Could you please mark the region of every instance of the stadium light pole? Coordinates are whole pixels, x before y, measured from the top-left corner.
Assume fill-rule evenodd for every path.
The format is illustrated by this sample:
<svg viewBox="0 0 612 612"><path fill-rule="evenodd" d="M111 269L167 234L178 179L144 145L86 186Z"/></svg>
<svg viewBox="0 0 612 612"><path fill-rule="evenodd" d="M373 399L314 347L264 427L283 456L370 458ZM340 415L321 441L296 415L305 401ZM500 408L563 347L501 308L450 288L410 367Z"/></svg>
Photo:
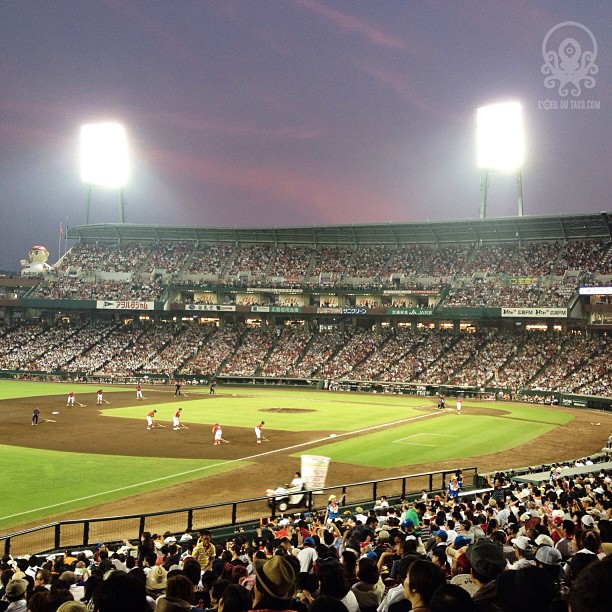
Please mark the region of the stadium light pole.
<svg viewBox="0 0 612 612"><path fill-rule="evenodd" d="M119 190L119 204L120 222L125 224L125 206L123 189L127 182L128 176L128 157L126 133L124 127L117 123L99 123L97 124L88 124L81 126L81 144L80 155L81 177L83 183L88 186L86 205L86 224L89 224L92 187L97 186Z"/></svg>
<svg viewBox="0 0 612 612"><path fill-rule="evenodd" d="M480 218L486 218L487 197L490 180L490 174L495 171L504 172L514 172L516 176L518 216L523 216L522 176L521 170L524 160L524 141L522 111L520 103L516 102L506 102L481 107L477 109L477 164L481 171L480 182Z"/></svg>

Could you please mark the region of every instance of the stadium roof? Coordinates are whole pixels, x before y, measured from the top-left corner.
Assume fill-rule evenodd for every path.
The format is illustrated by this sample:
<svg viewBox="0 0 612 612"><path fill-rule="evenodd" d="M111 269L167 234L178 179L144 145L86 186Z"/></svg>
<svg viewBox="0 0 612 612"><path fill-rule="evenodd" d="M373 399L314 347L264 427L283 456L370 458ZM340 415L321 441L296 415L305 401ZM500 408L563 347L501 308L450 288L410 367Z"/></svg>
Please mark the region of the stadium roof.
<svg viewBox="0 0 612 612"><path fill-rule="evenodd" d="M435 221L400 223L254 228L223 228L122 224L96 224L73 227L68 230L68 238L84 242L103 242L118 243L136 241L173 241L184 240L204 243L265 244L283 244L313 246L330 246L432 244L471 243L481 241L486 243L551 240L612 239L612 212L595 213L563 216L519 217L449 221Z"/></svg>

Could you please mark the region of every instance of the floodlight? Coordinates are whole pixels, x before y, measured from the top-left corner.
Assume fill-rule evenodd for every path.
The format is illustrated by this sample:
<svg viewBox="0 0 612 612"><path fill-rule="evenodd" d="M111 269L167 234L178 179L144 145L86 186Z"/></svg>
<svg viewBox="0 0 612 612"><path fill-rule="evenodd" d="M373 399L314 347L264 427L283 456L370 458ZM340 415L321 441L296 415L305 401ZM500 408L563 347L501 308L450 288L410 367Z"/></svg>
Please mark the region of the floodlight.
<svg viewBox="0 0 612 612"><path fill-rule="evenodd" d="M524 143L521 105L517 102L508 102L481 107L477 111L477 145L478 155L477 159L478 167L482 169L502 171L515 171L522 166L524 158Z"/></svg>
<svg viewBox="0 0 612 612"><path fill-rule="evenodd" d="M480 198L480 217L484 218L486 214L487 195L491 171L516 172L518 215L523 216L522 177L521 170L525 153L521 104L517 102L507 102L480 107L477 111L477 165L481 169Z"/></svg>
<svg viewBox="0 0 612 612"><path fill-rule="evenodd" d="M123 187L127 183L128 168L127 141L124 126L115 123L86 124L81 127L81 173L82 181L87 184L115 188Z"/></svg>

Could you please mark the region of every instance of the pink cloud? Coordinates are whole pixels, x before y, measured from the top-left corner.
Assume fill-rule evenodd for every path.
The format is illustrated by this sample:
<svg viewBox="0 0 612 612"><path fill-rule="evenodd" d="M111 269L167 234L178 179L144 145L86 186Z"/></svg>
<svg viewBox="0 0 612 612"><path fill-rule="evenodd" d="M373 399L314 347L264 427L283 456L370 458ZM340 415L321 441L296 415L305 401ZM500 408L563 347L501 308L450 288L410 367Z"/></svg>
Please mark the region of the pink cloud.
<svg viewBox="0 0 612 612"><path fill-rule="evenodd" d="M343 13L316 0L298 0L297 4L325 18L331 23L342 30L364 36L373 43L379 46L404 51L406 50L406 44L402 39L386 32L362 19Z"/></svg>
<svg viewBox="0 0 612 612"><path fill-rule="evenodd" d="M355 65L361 70L409 103L412 107L437 117L443 116L449 119L461 119L459 115L454 116L446 109L442 110L435 104L430 101L424 99L422 95L423 87L408 80L405 74L400 74L370 63L359 62Z"/></svg>
<svg viewBox="0 0 612 612"><path fill-rule="evenodd" d="M200 119L179 113L161 112L140 114L156 125L164 125L187 130L191 132L195 131L199 132L216 131L234 135L261 136L276 138L303 140L315 138L319 133L318 128L283 125L276 127L264 126L254 122L236 120L214 119Z"/></svg>
<svg viewBox="0 0 612 612"><path fill-rule="evenodd" d="M251 165L247 167L238 166L209 156L194 157L168 150L157 150L153 155L153 163L164 168L165 175L171 167L172 173L192 181L196 178L202 183L242 192L247 196L257 195L264 196L271 201L286 202L289 207L296 205L307 207L310 216L330 222L339 218L354 209L372 211L372 220L392 218L395 213L396 203L371 191L364 185L356 183L347 184L334 178L302 171Z"/></svg>

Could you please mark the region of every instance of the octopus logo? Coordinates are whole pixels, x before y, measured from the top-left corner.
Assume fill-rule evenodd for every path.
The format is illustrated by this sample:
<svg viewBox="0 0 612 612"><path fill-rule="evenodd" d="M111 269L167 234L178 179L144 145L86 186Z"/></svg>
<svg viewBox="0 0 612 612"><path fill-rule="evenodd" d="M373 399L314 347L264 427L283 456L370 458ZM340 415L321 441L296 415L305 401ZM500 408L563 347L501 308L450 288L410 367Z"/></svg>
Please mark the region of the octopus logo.
<svg viewBox="0 0 612 612"><path fill-rule="evenodd" d="M597 42L592 32L581 23L568 21L556 25L547 32L542 44L542 52L545 63L541 66L541 71L545 75L544 86L550 89L557 87L558 94L562 97L577 97L581 95L583 87L591 90L595 85L594 75L598 74L599 69L595 62L597 55Z"/></svg>

